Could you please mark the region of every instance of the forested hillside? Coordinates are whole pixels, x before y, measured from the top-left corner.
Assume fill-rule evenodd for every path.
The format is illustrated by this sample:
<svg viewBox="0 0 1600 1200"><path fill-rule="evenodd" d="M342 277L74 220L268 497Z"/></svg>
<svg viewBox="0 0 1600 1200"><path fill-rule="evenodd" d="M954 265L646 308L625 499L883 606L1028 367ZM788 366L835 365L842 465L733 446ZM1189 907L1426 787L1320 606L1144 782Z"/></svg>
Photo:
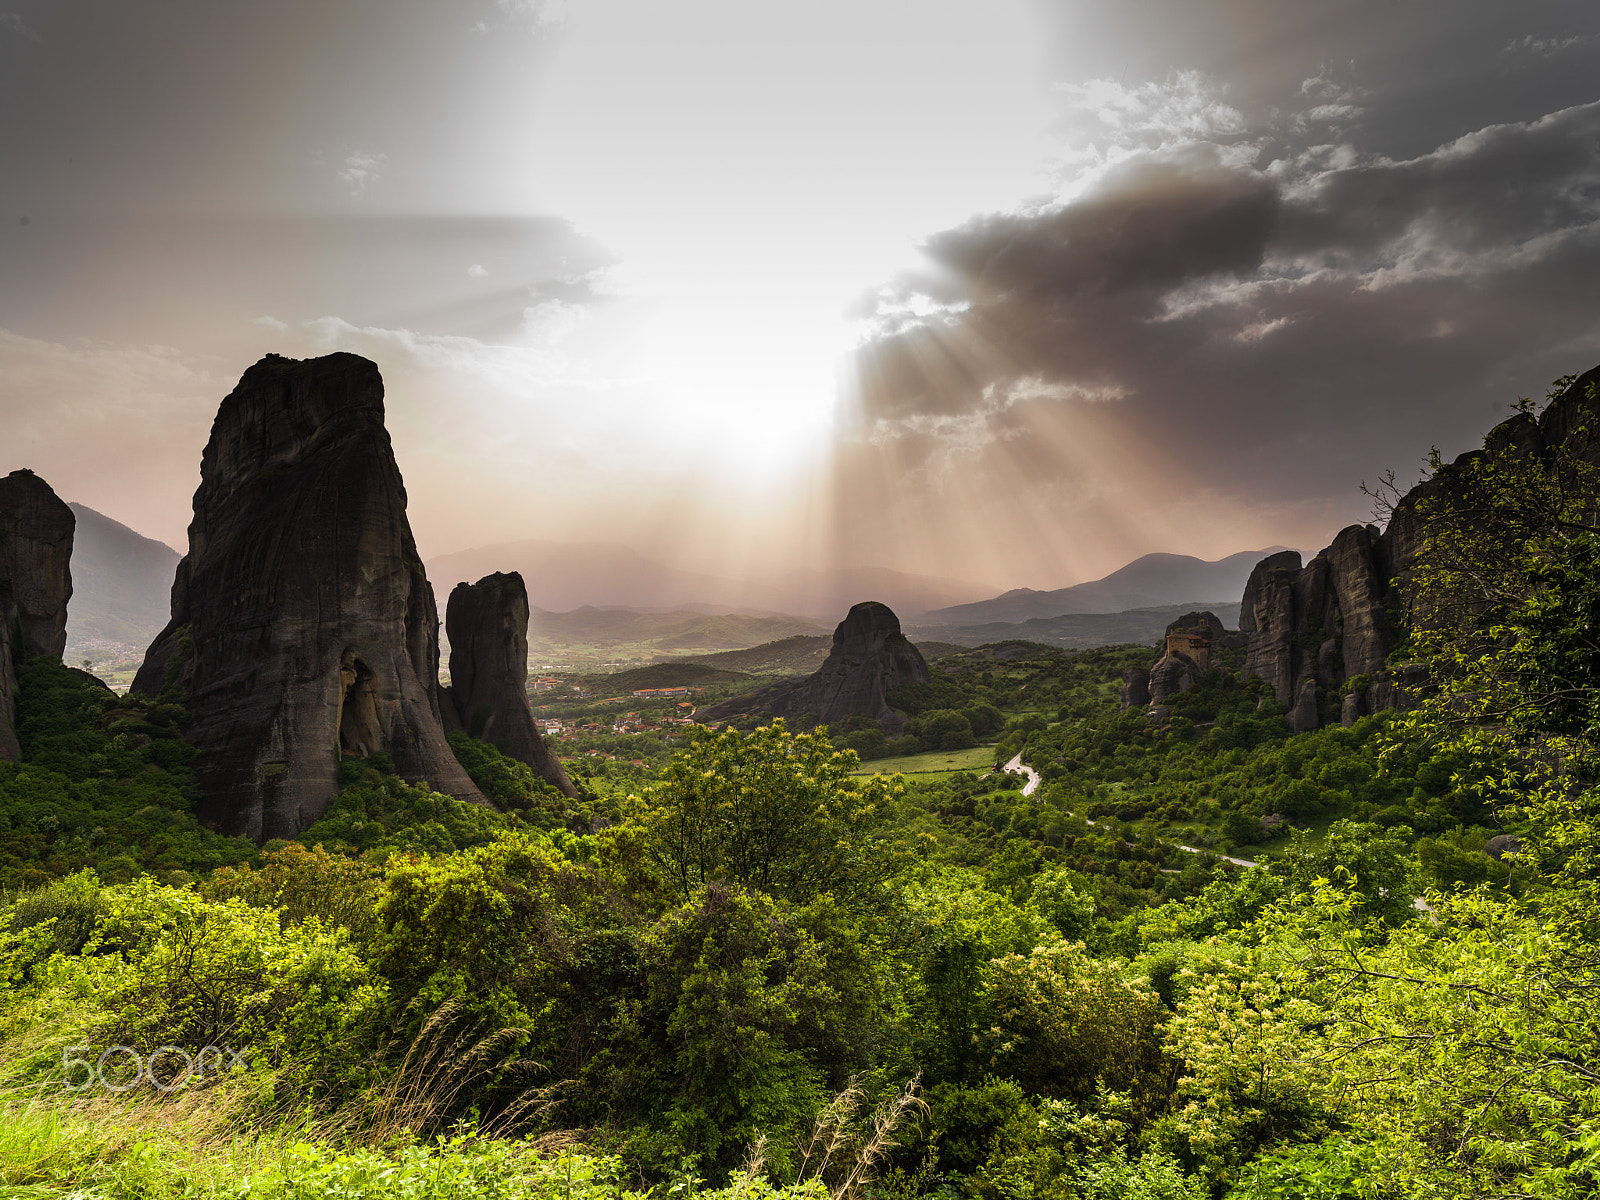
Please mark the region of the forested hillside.
<svg viewBox="0 0 1600 1200"><path fill-rule="evenodd" d="M396 777L384 755L345 759L335 807L291 843L225 840L198 825L182 693L125 700L55 662L30 663L19 677L20 764L0 764L2 1119L0 1185L16 1196L673 1196L1014 1200L1145 1198L1588 1196L1600 1185L1596 733L1600 720L1600 546L1595 469L1565 458L1549 473L1511 446L1437 474L1458 500L1423 511L1428 537L1409 586L1410 638L1392 657L1429 668L1400 711L1294 736L1269 690L1218 667L1152 715L1118 704L1121 673L1152 658L1148 645L1078 652L1014 642L941 657L932 678L890 696L919 745L986 747L978 771L867 774L855 749L877 751L872 729L691 727L658 769L628 777L574 773L583 795L570 800L488 744L453 733L452 750L492 806L467 805ZM1019 753L1042 782L986 769Z"/></svg>

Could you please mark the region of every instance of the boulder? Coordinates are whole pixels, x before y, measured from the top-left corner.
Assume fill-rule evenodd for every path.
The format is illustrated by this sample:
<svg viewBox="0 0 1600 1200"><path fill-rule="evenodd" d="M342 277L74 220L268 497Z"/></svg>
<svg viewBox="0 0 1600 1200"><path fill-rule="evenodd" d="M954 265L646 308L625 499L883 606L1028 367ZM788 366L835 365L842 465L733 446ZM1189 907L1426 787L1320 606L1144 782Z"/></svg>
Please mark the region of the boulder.
<svg viewBox="0 0 1600 1200"><path fill-rule="evenodd" d="M1499 834L1487 840L1484 846L1484 852L1498 860L1502 860L1509 856L1515 856L1521 854L1523 845L1519 838L1508 834Z"/></svg>
<svg viewBox="0 0 1600 1200"><path fill-rule="evenodd" d="M446 621L451 682L442 699L448 724L456 724L470 734L490 742L507 755L528 765L541 777L573 798L579 793L548 748L537 727L527 696L527 630L530 610L524 580L518 572L491 574L472 584L462 582L453 589L447 602Z"/></svg>
<svg viewBox="0 0 1600 1200"><path fill-rule="evenodd" d="M42 479L29 470L18 470L0 479L0 759L18 761L21 751L15 731L15 670L38 656L60 658L64 650L68 602L72 593L70 567L75 521L72 511Z"/></svg>
<svg viewBox="0 0 1600 1200"><path fill-rule="evenodd" d="M270 354L249 369L219 408L203 457L187 547L173 583L171 620L149 649L133 687L151 695L174 683L187 691L201 797L197 815L212 828L258 840L294 835L323 815L337 794L341 753L365 757L385 752L401 776L464 800L485 801L447 747L438 704L438 612L405 515L406 495L384 423L383 383L374 362L340 353L301 362Z"/></svg>
<svg viewBox="0 0 1600 1200"><path fill-rule="evenodd" d="M928 683L932 677L919 651L901 632L899 619L887 605L872 600L854 605L835 631L829 656L815 674L796 681L788 681L698 712L697 720L720 721L741 714L791 718L815 713L819 723L832 724L856 714L876 720L887 734L899 734L905 719L888 706L887 691L902 683Z"/></svg>

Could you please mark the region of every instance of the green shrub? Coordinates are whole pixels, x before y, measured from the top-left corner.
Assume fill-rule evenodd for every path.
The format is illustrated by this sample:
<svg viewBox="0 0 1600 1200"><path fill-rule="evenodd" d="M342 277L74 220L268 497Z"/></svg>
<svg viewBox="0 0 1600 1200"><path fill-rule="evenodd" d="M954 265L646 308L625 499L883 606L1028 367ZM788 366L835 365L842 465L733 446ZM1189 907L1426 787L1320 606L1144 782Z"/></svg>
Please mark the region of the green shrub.
<svg viewBox="0 0 1600 1200"><path fill-rule="evenodd" d="M254 908L238 900L211 902L189 891L160 885L147 877L131 884L104 890L105 913L85 947L80 971L96 981L104 1015L96 1032L101 1039L145 1052L167 1044L192 1052L208 1045L231 1048L244 1057L309 1073L324 1073L349 1057L384 995L383 985L355 953L342 930L326 928L313 918L284 930L276 912Z"/></svg>

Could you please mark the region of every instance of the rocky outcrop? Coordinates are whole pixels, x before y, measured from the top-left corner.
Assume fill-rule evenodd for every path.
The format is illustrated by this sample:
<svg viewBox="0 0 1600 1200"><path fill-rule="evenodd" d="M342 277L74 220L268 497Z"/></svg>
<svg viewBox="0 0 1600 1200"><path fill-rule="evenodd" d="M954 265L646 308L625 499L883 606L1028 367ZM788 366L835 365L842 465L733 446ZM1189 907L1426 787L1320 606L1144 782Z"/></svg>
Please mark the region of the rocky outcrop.
<svg viewBox="0 0 1600 1200"><path fill-rule="evenodd" d="M1376 526L1351 526L1339 532L1332 545L1301 567L1298 553L1286 552L1264 559L1252 574L1241 609L1240 626L1249 638L1243 675L1265 680L1298 732L1318 727L1330 719L1343 719L1351 711L1339 694L1345 682L1379 671L1396 639L1386 607L1392 596L1387 550Z"/></svg>
<svg viewBox="0 0 1600 1200"><path fill-rule="evenodd" d="M1295 586L1302 569L1301 555L1296 551L1282 551L1261 561L1250 575L1241 605L1239 629L1248 639L1243 674L1245 678L1261 678L1267 683L1280 703L1287 707L1294 692L1297 619Z"/></svg>
<svg viewBox="0 0 1600 1200"><path fill-rule="evenodd" d="M1370 525L1349 526L1303 568L1294 551L1265 558L1250 576L1241 610L1240 628L1250 636L1244 674L1266 681L1298 731L1338 719L1347 724L1373 712L1404 706L1410 690L1423 683L1424 673L1416 664L1385 665L1399 638L1400 613L1424 624L1437 605L1458 603L1457 596L1418 597L1410 587L1416 562L1427 539L1429 522L1442 515L1480 530L1484 538L1505 540L1515 534L1495 525L1495 514L1472 509L1460 484L1469 465L1486 454L1520 453L1549 470L1557 447L1584 462L1600 465L1600 402L1589 395L1590 385L1600 385L1600 366L1572 382L1537 418L1522 412L1496 427L1484 438L1484 448L1460 456L1399 498L1384 531Z"/></svg>
<svg viewBox="0 0 1600 1200"><path fill-rule="evenodd" d="M1159 659L1149 672L1149 704L1162 706L1171 696L1187 691L1193 687L1200 670L1193 660L1179 652L1168 652Z"/></svg>
<svg viewBox="0 0 1600 1200"><path fill-rule="evenodd" d="M323 814L337 793L340 755L389 754L400 776L463 799L484 800L447 747L438 703L437 609L405 515L406 496L384 424L383 384L375 363L344 352L305 362L269 355L249 369L220 407L203 455L188 548L174 578L171 621L150 647L133 687L151 695L174 683L187 690L201 796L198 815L210 827L259 840L293 836Z"/></svg>
<svg viewBox="0 0 1600 1200"><path fill-rule="evenodd" d="M1170 697L1190 689L1207 670L1217 665L1218 657L1225 651L1237 651L1243 644L1243 635L1226 630L1219 618L1209 611L1197 611L1182 615L1167 626L1160 655L1149 669L1131 669L1123 675L1122 709L1150 705L1153 716L1158 708L1165 712Z"/></svg>
<svg viewBox="0 0 1600 1200"><path fill-rule="evenodd" d="M899 618L886 604L870 601L854 605L835 631L830 654L818 671L802 680L786 682L696 713L696 720L720 721L740 714L791 718L815 713L820 724L835 724L854 714L874 718L887 733L899 733L905 718L889 708L886 692L901 683L930 683L931 675L919 651L901 632Z"/></svg>
<svg viewBox="0 0 1600 1200"><path fill-rule="evenodd" d="M530 609L523 577L517 572L490 574L473 584L462 582L453 589L447 602L446 619L451 684L440 697L447 723L494 744L502 752L530 766L539 776L574 798L579 793L545 743L537 727L527 696L527 632Z"/></svg>
<svg viewBox="0 0 1600 1200"><path fill-rule="evenodd" d="M1317 729L1321 726L1320 693L1317 679L1312 675L1301 680L1294 702L1287 715L1291 731L1295 733L1303 733Z"/></svg>
<svg viewBox="0 0 1600 1200"><path fill-rule="evenodd" d="M58 498L46 482L29 470L18 470L0 479L0 582L8 588L17 610L15 625L22 642L14 650L20 662L43 656L60 657L64 650L68 603L72 593L70 565L76 520L70 508Z"/></svg>
<svg viewBox="0 0 1600 1200"><path fill-rule="evenodd" d="M19 762L21 751L16 729L16 663L13 656L11 631L18 610L3 584L0 584L0 761Z"/></svg>
<svg viewBox="0 0 1600 1200"><path fill-rule="evenodd" d="M15 762L21 755L15 729L15 670L38 656L60 658L64 649L68 602L72 593L70 567L75 521L72 511L37 474L20 469L0 479L0 758Z"/></svg>
<svg viewBox="0 0 1600 1200"><path fill-rule="evenodd" d="M1120 701L1120 708L1125 711L1131 708L1147 706L1150 702L1150 693L1151 671L1147 668L1130 668L1123 673Z"/></svg>

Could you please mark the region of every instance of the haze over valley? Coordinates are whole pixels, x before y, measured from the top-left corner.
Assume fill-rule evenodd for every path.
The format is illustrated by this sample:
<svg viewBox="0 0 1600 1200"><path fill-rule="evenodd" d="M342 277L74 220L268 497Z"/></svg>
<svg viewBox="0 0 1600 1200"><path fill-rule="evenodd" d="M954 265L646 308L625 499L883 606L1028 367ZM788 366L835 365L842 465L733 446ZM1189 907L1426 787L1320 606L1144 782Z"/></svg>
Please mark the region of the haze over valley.
<svg viewBox="0 0 1600 1200"><path fill-rule="evenodd" d="M1270 551L1250 551L1213 564L1180 555L1148 555L1100 580L1065 588L984 596L982 587L877 568L792 575L781 588L677 570L622 546L532 540L448 554L425 565L439 604L458 580L475 580L498 569L517 570L530 582L529 658L533 667L548 670L612 669L675 656L694 657L802 636L823 637L858 597L872 596L890 605L918 637L973 645L1019 637L1050 644L1081 647L1152 639L1183 610L1210 604L1234 621L1250 568ZM67 661L91 661L95 669L123 686L166 621L177 552L74 502L78 528L73 557L73 597L67 625ZM980 598L959 605L948 602L968 595Z"/></svg>

